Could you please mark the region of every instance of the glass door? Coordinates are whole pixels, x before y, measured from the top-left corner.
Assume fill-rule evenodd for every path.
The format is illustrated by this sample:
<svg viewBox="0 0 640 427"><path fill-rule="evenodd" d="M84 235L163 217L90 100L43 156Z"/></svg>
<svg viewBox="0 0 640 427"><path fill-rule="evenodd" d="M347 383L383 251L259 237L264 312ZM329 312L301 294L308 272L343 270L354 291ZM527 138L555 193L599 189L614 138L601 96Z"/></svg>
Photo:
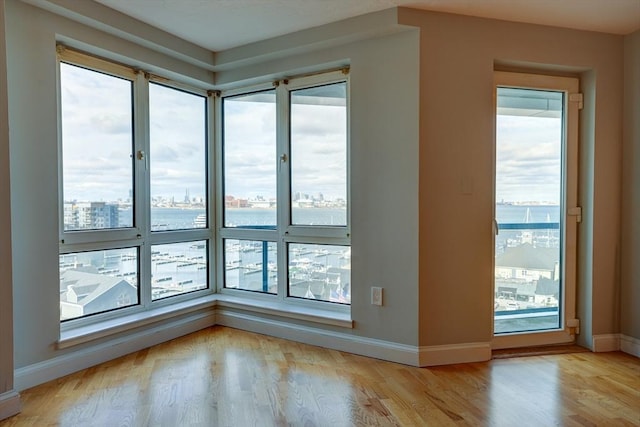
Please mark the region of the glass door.
<svg viewBox="0 0 640 427"><path fill-rule="evenodd" d="M578 90L576 79L512 73L496 72L495 220L494 263L494 348L538 345L573 341L575 332L575 246L577 217L576 194L577 162L577 110L578 106L569 101L570 95Z"/></svg>

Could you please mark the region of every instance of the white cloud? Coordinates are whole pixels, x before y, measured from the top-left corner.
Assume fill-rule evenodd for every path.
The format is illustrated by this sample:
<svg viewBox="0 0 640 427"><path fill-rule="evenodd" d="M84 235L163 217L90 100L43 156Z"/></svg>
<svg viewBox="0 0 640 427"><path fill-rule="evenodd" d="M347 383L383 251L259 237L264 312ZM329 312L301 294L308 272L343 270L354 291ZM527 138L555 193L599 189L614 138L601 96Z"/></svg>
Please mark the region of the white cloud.
<svg viewBox="0 0 640 427"><path fill-rule="evenodd" d="M240 198L249 198L260 196L267 198L275 198L277 189L276 179L277 171L276 128L276 108L274 102L250 102L244 97L226 99L224 105L225 109L224 130L225 143L224 150L225 194Z"/></svg>
<svg viewBox="0 0 640 427"><path fill-rule="evenodd" d="M292 106L291 154L292 184L292 191L312 194L322 193L326 198L334 199L339 198L346 199L346 109L342 106L318 105L305 105Z"/></svg>
<svg viewBox="0 0 640 427"><path fill-rule="evenodd" d="M560 198L561 158L561 120L553 118L510 116L498 116L497 124L496 171L496 199L515 202L532 201L559 203Z"/></svg>
<svg viewBox="0 0 640 427"><path fill-rule="evenodd" d="M66 200L107 200L126 199L132 187L133 141L132 82L67 64L62 64L62 103L64 188ZM206 123L204 98L152 83L149 90L150 102L150 148L147 158L152 179L151 196L182 198L187 190L192 196L205 194L205 148ZM260 195L270 199L276 196L276 177L278 169L278 154L276 150L276 107L272 90L259 95L225 99L225 189L227 194L248 198ZM336 152L344 158L346 119L344 107L298 104L293 106L292 161L294 190L314 194L320 192L330 197L346 197L346 168L345 159L336 162Z"/></svg>
<svg viewBox="0 0 640 427"><path fill-rule="evenodd" d="M119 78L115 78L67 64L61 64L62 95L62 123L64 186L64 196L66 200L102 200L107 201L127 198L132 185L132 145L131 82Z"/></svg>
<svg viewBox="0 0 640 427"><path fill-rule="evenodd" d="M127 198L132 187L132 82L62 63L63 142L64 188L66 199L107 201ZM151 166L152 196L183 198L187 189L191 196L205 195L205 98L153 84L150 88L150 128L151 148L148 158ZM499 116L498 121L496 200L515 201L560 201L560 119ZM275 96L265 95L257 102L249 101L250 97L226 98L225 103L225 194L246 198L260 196L275 198L279 154L276 150L276 117ZM292 190L311 194L322 193L329 198L346 197L346 117L344 107L332 105L295 104L292 109L291 152Z"/></svg>

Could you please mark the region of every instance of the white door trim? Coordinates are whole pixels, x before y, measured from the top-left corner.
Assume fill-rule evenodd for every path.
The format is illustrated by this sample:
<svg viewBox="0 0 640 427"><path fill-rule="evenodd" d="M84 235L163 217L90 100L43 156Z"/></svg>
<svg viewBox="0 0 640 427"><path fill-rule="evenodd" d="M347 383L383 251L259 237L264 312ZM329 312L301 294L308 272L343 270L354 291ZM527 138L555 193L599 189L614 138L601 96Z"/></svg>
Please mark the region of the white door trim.
<svg viewBox="0 0 640 427"><path fill-rule="evenodd" d="M579 93L579 82L578 78L494 71L494 102L497 112L497 86L530 89L560 91L564 92L564 136L562 156L563 170L561 218L561 264L564 268L561 273L562 293L560 312L561 328L553 330L494 335L491 345L494 349L575 342L575 329L567 326L567 321L575 319L576 307L576 281L577 225L580 217L569 213L570 209L578 206L578 122L580 103L570 101L570 95ZM496 147L494 141L494 189L496 165L495 155ZM495 240L492 249L495 257ZM494 210L495 208L495 190L494 192ZM495 286L493 290L495 296Z"/></svg>

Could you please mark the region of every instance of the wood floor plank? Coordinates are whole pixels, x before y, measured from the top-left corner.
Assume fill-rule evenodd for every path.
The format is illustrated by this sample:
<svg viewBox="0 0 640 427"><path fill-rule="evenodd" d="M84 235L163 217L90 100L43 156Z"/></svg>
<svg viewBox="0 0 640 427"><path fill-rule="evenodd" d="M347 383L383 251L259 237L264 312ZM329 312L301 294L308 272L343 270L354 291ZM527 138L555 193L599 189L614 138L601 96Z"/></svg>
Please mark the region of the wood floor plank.
<svg viewBox="0 0 640 427"><path fill-rule="evenodd" d="M52 381L22 392L23 413L1 422L0 427L21 426L299 426L518 426L640 426L640 359L621 353L560 352L501 358L487 362L424 368L415 368L222 327L213 327Z"/></svg>

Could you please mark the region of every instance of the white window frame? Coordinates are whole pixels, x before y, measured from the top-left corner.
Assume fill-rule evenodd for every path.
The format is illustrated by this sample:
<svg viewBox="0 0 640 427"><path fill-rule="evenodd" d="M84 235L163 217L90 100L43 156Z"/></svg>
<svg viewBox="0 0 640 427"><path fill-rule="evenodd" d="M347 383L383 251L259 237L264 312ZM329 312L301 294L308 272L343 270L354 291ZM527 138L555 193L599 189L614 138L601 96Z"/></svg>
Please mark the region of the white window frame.
<svg viewBox="0 0 640 427"><path fill-rule="evenodd" d="M348 69L343 69L299 77L289 78L261 84L230 89L222 92L218 98L216 121L219 125L216 130L216 156L218 207L216 215L218 225L217 232L217 280L219 293L243 298L275 302L287 305L314 308L320 308L339 313L350 313L351 305L288 296L288 244L293 243L321 244L351 247L350 148L350 86ZM291 219L290 112L290 93L295 90L345 82L346 86L347 139L346 144L346 226L317 226L291 225ZM224 195L223 121L224 121L222 105L224 98L275 89L276 97L276 156L273 160L280 163L277 172L277 225L275 229L260 229L225 227L223 219L225 205L222 199ZM224 240L232 239L275 242L277 246L278 284L277 295L238 289L225 288Z"/></svg>
<svg viewBox="0 0 640 427"><path fill-rule="evenodd" d="M58 97L58 172L59 255L98 250L136 248L138 252L138 304L108 311L60 321L60 332L76 330L130 316L140 319L145 317L145 313L159 308L164 314L174 306L183 308L185 302L215 293L214 274L216 247L211 231L215 229L215 206L213 194L213 172L214 156L212 131L215 115L215 104L212 93L182 83L143 72L139 70L59 45L56 66ZM64 231L63 156L61 86L60 63L66 63L108 75L123 78L132 82L133 139L132 154L135 158L132 163L134 196L133 227L128 228ZM206 181L208 226L204 228L164 231L150 231L150 168L147 154L150 150L149 113L149 86L151 82L203 97L206 103ZM208 267L207 288L152 301L151 268L151 246L155 245L195 241L206 240L208 249ZM138 158L138 153L143 153L142 159Z"/></svg>

